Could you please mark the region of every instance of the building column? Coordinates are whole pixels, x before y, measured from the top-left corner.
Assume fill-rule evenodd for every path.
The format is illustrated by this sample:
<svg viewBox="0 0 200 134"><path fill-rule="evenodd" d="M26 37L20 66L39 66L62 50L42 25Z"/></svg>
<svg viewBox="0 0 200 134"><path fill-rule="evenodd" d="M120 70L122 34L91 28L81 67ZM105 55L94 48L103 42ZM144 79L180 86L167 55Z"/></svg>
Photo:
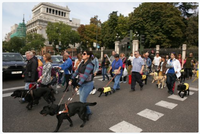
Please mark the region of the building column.
<svg viewBox="0 0 200 134"><path fill-rule="evenodd" d="M118 55L119 53L119 42L121 41L115 41L115 51Z"/></svg>
<svg viewBox="0 0 200 134"><path fill-rule="evenodd" d="M183 44L182 47L182 59L184 60L186 57L186 49L187 45L185 44Z"/></svg>
<svg viewBox="0 0 200 134"><path fill-rule="evenodd" d="M103 59L103 52L105 48L106 47L101 47L101 59Z"/></svg>
<svg viewBox="0 0 200 134"><path fill-rule="evenodd" d="M159 53L160 47L160 45L156 45L156 53Z"/></svg>
<svg viewBox="0 0 200 134"><path fill-rule="evenodd" d="M138 51L139 47L139 41L137 40L133 40L132 43L132 53L134 54L135 51Z"/></svg>

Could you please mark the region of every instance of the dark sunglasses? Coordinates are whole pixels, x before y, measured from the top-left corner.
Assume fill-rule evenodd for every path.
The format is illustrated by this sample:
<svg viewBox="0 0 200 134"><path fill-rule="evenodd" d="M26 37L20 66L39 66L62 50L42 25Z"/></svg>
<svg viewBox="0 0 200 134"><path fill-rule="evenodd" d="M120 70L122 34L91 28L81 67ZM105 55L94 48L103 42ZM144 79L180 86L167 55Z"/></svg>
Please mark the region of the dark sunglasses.
<svg viewBox="0 0 200 134"><path fill-rule="evenodd" d="M82 53L82 55L87 55L87 53Z"/></svg>
<svg viewBox="0 0 200 134"><path fill-rule="evenodd" d="M136 55L138 54L133 54Z"/></svg>

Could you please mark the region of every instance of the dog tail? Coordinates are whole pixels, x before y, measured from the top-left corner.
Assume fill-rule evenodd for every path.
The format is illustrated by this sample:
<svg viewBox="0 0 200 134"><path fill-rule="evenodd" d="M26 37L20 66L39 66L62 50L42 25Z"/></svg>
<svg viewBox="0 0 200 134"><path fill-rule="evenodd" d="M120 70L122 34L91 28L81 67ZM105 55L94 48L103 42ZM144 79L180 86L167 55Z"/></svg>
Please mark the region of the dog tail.
<svg viewBox="0 0 200 134"><path fill-rule="evenodd" d="M92 103L85 103L87 107L88 106L94 106L98 103L94 102Z"/></svg>

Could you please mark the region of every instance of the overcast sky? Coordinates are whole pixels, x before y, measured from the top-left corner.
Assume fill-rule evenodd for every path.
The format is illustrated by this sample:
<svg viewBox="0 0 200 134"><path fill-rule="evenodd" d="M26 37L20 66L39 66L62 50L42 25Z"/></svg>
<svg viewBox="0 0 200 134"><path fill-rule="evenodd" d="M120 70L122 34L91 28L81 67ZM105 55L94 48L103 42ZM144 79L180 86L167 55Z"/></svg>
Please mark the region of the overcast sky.
<svg viewBox="0 0 200 134"><path fill-rule="evenodd" d="M96 16L94 15L98 15L98 19L100 19L102 23L108 19L108 15L113 11L118 11L118 15L120 13L126 16L128 16L128 14L134 10L134 7L138 7L141 2L119 2L121 1L115 2L110 1L106 2L102 2L55 2L47 1L64 7L69 6L67 7L71 10L70 15L70 19L75 18L80 19L81 24L89 24L90 20L90 18ZM23 13L25 16L25 23L30 20L31 20L32 16L32 10L34 6L40 3L39 1L37 2L3 2L2 5L2 39L4 40L6 34L11 31L11 27L12 25L21 23L23 19Z"/></svg>

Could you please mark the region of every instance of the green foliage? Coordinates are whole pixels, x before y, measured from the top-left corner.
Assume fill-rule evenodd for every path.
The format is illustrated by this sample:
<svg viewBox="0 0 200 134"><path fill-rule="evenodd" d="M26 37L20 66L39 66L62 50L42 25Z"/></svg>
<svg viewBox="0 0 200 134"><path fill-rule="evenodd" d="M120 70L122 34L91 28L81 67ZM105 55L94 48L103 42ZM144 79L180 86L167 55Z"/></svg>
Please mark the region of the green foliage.
<svg viewBox="0 0 200 134"><path fill-rule="evenodd" d="M31 33L27 34L26 39L26 45L23 49L24 51L31 50L41 50L44 46L45 38L40 34L35 33L31 34L29 34Z"/></svg>
<svg viewBox="0 0 200 134"><path fill-rule="evenodd" d="M65 49L69 48L69 44L74 44L78 42L79 42L79 35L75 30L74 32L70 26L65 24L61 22L57 23L59 22L53 23L49 22L47 26L47 31L46 29L47 36L49 41L53 43L53 46L56 51L56 45L58 45L60 49L61 50L65 50Z"/></svg>
<svg viewBox="0 0 200 134"><path fill-rule="evenodd" d="M3 49L4 51L13 52L21 52L22 54L22 49L25 45L25 38L18 37L14 36L16 37L11 38L9 42L4 42L3 45Z"/></svg>
<svg viewBox="0 0 200 134"><path fill-rule="evenodd" d="M142 3L139 7L135 9L133 13L129 14L129 27L134 31L139 33L139 35L144 34L145 36L145 47L154 47L157 45L161 45L161 47L178 47L183 43L184 31L185 27L186 27L182 20L181 14L179 10L171 4L167 3Z"/></svg>
<svg viewBox="0 0 200 134"><path fill-rule="evenodd" d="M89 25L82 25L77 29L79 30L77 30L80 35L81 43L81 48L86 49L93 48L93 43L96 42L99 44L101 44L101 27L99 27L96 25L92 23Z"/></svg>
<svg viewBox="0 0 200 134"><path fill-rule="evenodd" d="M186 43L188 46L189 47L194 46L198 46L198 30L199 32L198 27L198 15L194 16L193 16L188 19L188 26L186 30Z"/></svg>

